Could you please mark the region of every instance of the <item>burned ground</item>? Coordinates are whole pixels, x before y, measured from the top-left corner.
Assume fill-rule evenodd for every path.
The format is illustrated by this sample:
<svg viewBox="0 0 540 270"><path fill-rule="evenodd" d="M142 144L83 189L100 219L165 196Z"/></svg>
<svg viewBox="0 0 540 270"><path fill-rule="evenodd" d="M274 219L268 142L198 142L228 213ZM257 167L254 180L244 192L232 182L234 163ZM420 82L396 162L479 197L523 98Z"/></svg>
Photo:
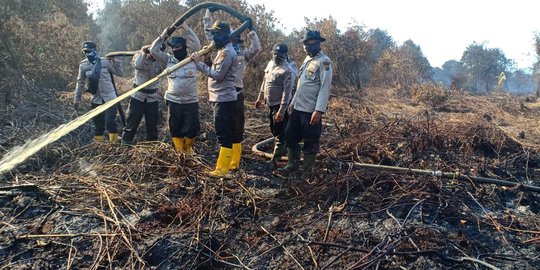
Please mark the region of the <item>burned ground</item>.
<svg viewBox="0 0 540 270"><path fill-rule="evenodd" d="M228 179L211 179L204 173L212 168L217 149L212 127L210 108L205 101L201 101L203 131L195 147L196 155L192 157L175 153L167 142L166 129L162 133L163 142L140 143L132 147L89 142L89 130L81 129L65 140L48 147L20 167L3 177L0 198L0 265L6 269L315 269L540 269L540 193L524 190L524 186L540 186L540 133L537 122L540 112L536 105L511 96L472 96L462 92L448 92L443 101L435 105L399 95L392 89L371 89L362 93L332 98L326 121L316 174L308 177L297 175L286 178L272 175L267 159L249 148L269 136L264 111L255 109L246 101L248 116L243 161L239 170ZM504 180L523 184L513 187L476 183L473 178L443 178L437 171ZM25 132L12 126L13 131L4 129L2 146L7 149L18 143L16 134ZM430 174L362 167L362 163L434 171Z"/></svg>

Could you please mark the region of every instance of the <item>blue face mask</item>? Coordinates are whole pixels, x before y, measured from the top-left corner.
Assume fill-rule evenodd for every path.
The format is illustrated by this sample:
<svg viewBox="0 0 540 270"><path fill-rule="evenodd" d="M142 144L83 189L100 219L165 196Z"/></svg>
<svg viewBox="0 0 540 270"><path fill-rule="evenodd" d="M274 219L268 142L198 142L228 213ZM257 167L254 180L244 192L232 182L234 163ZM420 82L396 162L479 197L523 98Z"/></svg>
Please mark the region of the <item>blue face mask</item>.
<svg viewBox="0 0 540 270"><path fill-rule="evenodd" d="M95 50L90 52L85 53L86 57L90 63L95 64L96 61L99 56Z"/></svg>
<svg viewBox="0 0 540 270"><path fill-rule="evenodd" d="M307 54L311 57L313 57L315 56L321 51L320 42L317 42L312 44L306 45L304 45L304 49Z"/></svg>
<svg viewBox="0 0 540 270"><path fill-rule="evenodd" d="M220 49L220 48L224 48L230 41L230 36L227 34L219 34L217 33L212 36L217 48Z"/></svg>

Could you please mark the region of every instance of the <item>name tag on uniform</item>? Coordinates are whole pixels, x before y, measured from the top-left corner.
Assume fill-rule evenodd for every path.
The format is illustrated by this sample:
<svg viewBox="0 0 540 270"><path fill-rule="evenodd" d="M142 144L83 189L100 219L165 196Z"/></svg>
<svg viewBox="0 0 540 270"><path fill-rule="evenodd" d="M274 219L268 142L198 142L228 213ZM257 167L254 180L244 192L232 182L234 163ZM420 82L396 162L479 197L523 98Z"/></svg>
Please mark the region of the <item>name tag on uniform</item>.
<svg viewBox="0 0 540 270"><path fill-rule="evenodd" d="M313 76L313 75L315 72L317 68L318 64L319 63L315 61L311 61L309 65L307 70L308 76Z"/></svg>

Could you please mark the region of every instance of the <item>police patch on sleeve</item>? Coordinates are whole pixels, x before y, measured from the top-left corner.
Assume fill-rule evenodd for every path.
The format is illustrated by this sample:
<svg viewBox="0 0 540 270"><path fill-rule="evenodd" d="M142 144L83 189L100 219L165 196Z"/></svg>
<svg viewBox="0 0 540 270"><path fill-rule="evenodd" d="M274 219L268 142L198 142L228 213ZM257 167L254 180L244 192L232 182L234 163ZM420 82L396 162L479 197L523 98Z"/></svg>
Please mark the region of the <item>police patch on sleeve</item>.
<svg viewBox="0 0 540 270"><path fill-rule="evenodd" d="M330 62L326 61L324 62L323 63L324 68L327 72L328 71L330 66Z"/></svg>
<svg viewBox="0 0 540 270"><path fill-rule="evenodd" d="M225 51L221 52L221 53L218 58L218 61L216 62L223 62L225 59L227 55L227 53L228 52Z"/></svg>

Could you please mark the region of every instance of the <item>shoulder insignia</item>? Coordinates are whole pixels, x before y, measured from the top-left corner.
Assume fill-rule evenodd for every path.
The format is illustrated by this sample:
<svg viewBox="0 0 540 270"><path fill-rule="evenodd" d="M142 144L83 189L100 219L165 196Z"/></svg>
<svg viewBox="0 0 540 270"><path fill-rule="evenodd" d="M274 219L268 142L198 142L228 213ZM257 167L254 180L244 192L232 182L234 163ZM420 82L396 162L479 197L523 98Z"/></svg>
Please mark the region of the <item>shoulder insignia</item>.
<svg viewBox="0 0 540 270"><path fill-rule="evenodd" d="M330 67L330 62L328 61L324 61L323 64L325 70L328 71Z"/></svg>
<svg viewBox="0 0 540 270"><path fill-rule="evenodd" d="M223 62L227 56L227 53L224 49L220 54L218 58L218 62Z"/></svg>

